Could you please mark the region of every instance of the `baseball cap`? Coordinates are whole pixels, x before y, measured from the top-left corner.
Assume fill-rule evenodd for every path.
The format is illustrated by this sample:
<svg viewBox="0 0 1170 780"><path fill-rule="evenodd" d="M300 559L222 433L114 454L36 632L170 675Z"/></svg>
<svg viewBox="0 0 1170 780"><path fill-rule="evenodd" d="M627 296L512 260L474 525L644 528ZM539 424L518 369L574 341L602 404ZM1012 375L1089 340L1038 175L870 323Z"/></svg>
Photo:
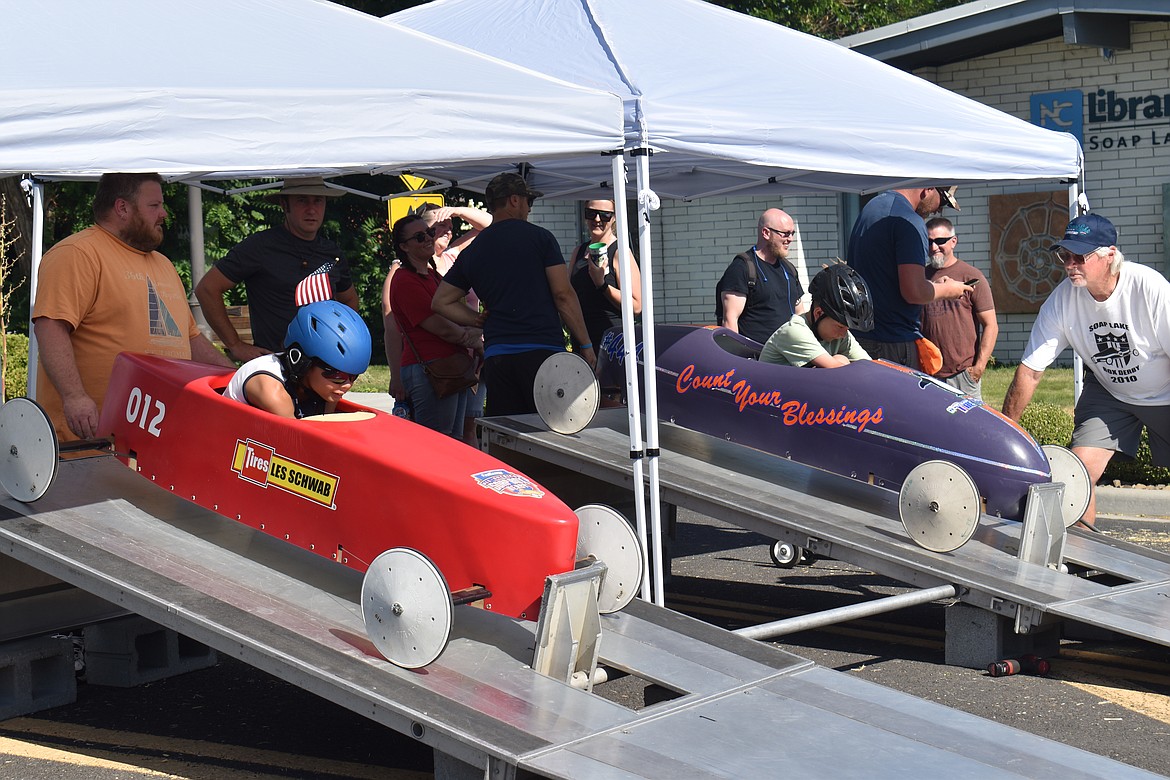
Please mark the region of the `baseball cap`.
<svg viewBox="0 0 1170 780"><path fill-rule="evenodd" d="M1075 218L1069 222L1062 239L1049 248L1050 252L1062 247L1077 255L1086 255L1103 246L1115 246L1117 241L1117 232L1113 224L1107 219L1099 215L1090 213Z"/></svg>
<svg viewBox="0 0 1170 780"><path fill-rule="evenodd" d="M957 190L957 186L951 186L949 187L937 187L941 200L941 205L948 207L956 211L961 210L956 199L955 194Z"/></svg>
<svg viewBox="0 0 1170 780"><path fill-rule="evenodd" d="M525 180L519 174L508 172L499 174L492 179L485 188L485 200L489 205L500 199L506 198L512 195L519 195L531 198L541 197L543 193L531 188Z"/></svg>

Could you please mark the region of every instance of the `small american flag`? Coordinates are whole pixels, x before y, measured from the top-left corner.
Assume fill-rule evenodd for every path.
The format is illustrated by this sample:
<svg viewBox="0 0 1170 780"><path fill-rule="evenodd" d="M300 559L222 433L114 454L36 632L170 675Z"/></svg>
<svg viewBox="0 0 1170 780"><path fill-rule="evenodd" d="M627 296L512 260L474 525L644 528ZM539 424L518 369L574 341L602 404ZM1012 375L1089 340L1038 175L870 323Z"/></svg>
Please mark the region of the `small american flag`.
<svg viewBox="0 0 1170 780"><path fill-rule="evenodd" d="M309 275L298 284L295 290L295 306L300 307L313 302L328 300L332 299L332 293L329 275L337 260L324 264Z"/></svg>

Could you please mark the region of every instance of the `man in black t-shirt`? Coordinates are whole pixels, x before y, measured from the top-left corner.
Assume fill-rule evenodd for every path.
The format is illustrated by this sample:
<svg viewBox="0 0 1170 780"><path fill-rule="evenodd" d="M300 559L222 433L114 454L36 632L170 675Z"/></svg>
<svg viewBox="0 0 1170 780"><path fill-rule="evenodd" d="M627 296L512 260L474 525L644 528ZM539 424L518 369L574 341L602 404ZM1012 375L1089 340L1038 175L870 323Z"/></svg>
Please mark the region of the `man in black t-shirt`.
<svg viewBox="0 0 1170 780"><path fill-rule="evenodd" d="M485 363L481 376L487 387L486 415L492 416L537 412L532 388L539 367L548 356L565 350L562 321L580 347L579 353L592 368L597 363L594 347L590 342L576 294L570 284L568 271L556 239L549 231L526 221L533 202L540 194L516 173L502 173L491 180L485 191L485 202L493 218L492 224L481 231L474 244L463 251L445 277L432 300L432 310L461 325L484 327ZM485 311L479 316L461 302L469 289L474 289Z"/></svg>
<svg viewBox="0 0 1170 780"><path fill-rule="evenodd" d="M788 261L789 249L796 232L793 219L781 209L768 209L759 217L757 242L754 246L734 258L725 271L716 288L716 319L717 323L761 343L765 343L775 330L789 321L794 314L799 313L799 302L804 293L796 268Z"/></svg>
<svg viewBox="0 0 1170 780"><path fill-rule="evenodd" d="M343 192L328 187L320 177L285 180L281 190L270 198L282 204L285 218L282 225L252 235L234 247L202 279L195 290L205 318L222 342L228 355L234 360L245 362L261 355L282 350L286 331L299 306L318 300L334 299L358 311L359 299L351 280L348 263L335 243L319 235L324 219L326 198L339 197ZM241 282L247 290L253 345L244 342L228 318L223 295Z"/></svg>

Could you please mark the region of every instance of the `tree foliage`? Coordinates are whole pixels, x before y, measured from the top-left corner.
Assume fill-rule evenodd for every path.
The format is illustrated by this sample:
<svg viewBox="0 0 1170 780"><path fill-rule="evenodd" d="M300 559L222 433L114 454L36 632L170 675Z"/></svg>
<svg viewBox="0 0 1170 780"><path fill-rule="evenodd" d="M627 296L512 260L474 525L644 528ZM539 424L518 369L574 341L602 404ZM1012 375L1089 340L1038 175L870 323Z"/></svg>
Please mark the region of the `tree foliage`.
<svg viewBox="0 0 1170 780"><path fill-rule="evenodd" d="M957 6L966 0L707 0L715 4L745 14L770 21L823 38L834 39L876 28L935 11ZM376 16L382 16L423 4L423 0L333 0L349 7Z"/></svg>

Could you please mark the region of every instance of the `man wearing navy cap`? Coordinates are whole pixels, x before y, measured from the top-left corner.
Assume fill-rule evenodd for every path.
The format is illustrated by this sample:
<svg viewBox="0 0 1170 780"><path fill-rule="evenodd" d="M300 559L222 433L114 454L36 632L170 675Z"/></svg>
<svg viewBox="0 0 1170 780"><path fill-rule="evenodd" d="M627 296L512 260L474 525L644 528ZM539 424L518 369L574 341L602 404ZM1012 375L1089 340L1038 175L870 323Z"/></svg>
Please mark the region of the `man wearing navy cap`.
<svg viewBox="0 0 1170 780"><path fill-rule="evenodd" d="M1024 355L1006 395L1002 413L1018 422L1045 370L1066 347L1071 347L1086 365L1084 388L1076 406L1072 450L1084 463L1094 486L1116 451L1133 458L1137 452L1143 427L1147 430L1154 464L1170 466L1170 282L1154 269L1126 261L1116 245L1118 233L1110 221L1096 214L1087 214L1071 220L1062 239L1050 248L1067 275L1040 308ZM1093 530L1095 519L1095 491L1080 523Z"/></svg>

